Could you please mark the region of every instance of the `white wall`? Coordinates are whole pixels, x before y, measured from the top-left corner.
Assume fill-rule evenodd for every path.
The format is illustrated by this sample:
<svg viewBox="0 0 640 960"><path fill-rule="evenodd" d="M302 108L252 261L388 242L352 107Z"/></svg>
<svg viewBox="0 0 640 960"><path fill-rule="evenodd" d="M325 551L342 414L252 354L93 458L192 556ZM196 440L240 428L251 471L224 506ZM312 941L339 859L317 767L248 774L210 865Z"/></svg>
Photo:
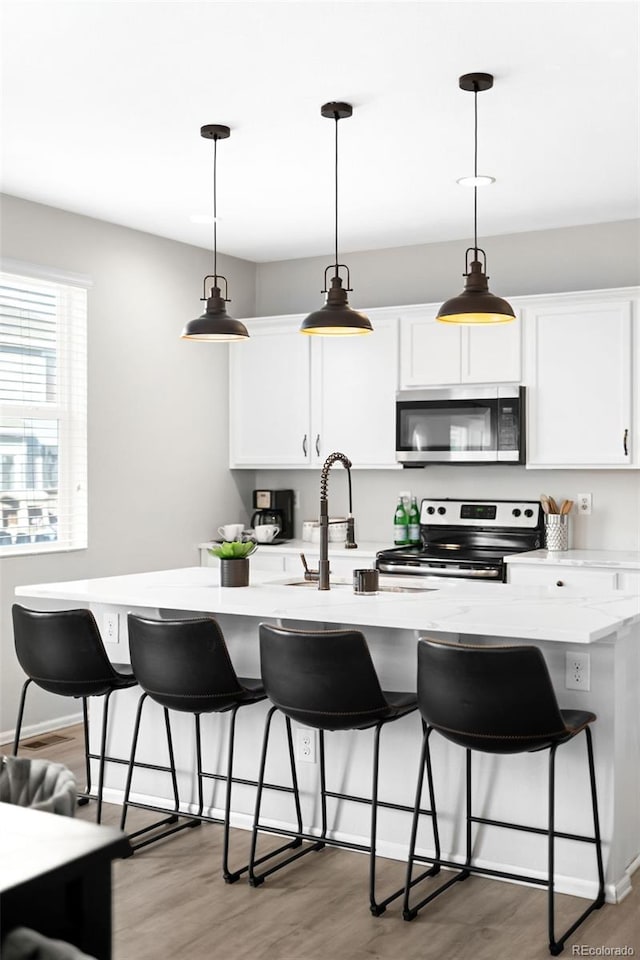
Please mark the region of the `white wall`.
<svg viewBox="0 0 640 960"><path fill-rule="evenodd" d="M540 492L573 499L577 493L593 492L593 516L572 520L573 547L640 550L640 477L637 472L607 471L533 471L511 466L433 466L417 471L354 471L353 492L358 539L390 539L393 513L399 491L411 489L419 497L539 498ZM640 221L624 221L488 238L485 242L491 290L502 297L615 287L640 284ZM354 308L442 301L461 290L465 241L350 253L340 258L350 266L353 291L349 301ZM324 268L333 258L326 257L257 264L256 314L260 316L312 311L322 305L321 286ZM298 529L303 519L315 519L318 513L319 471L258 471L257 484L268 488L291 487L300 491L301 507L297 515ZM339 470L330 479L329 500L332 515L343 516L346 505L346 483Z"/></svg>
<svg viewBox="0 0 640 960"><path fill-rule="evenodd" d="M2 198L2 250L3 256L88 275L93 279L88 302L88 389L89 549L77 552L0 559L0 649L2 660L0 731L13 729L23 675L14 654L10 612L15 585L193 565L198 564L197 543L213 535L218 525L232 518L246 519L242 494L253 486L252 476L228 472L227 346L179 340L183 323L201 313L202 277L211 270L211 256L205 250L8 196ZM230 314L240 317L254 313L255 266L247 261L222 256L219 263L229 279ZM76 703L35 690L31 694L24 723L35 724L75 712Z"/></svg>

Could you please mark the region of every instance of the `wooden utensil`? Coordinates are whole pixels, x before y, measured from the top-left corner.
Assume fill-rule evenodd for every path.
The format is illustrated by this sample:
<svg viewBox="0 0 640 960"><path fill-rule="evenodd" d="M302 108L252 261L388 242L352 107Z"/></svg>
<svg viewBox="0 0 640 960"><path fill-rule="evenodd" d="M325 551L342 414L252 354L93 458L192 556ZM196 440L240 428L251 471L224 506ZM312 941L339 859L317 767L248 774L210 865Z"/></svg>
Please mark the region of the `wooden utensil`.
<svg viewBox="0 0 640 960"><path fill-rule="evenodd" d="M573 506L574 501L565 499L562 504L560 511L561 515L565 515L569 514Z"/></svg>
<svg viewBox="0 0 640 960"><path fill-rule="evenodd" d="M554 514L558 514L560 512L556 502L552 497L548 497L549 506L550 508L550 512Z"/></svg>
<svg viewBox="0 0 640 960"><path fill-rule="evenodd" d="M540 495L540 502L544 513L549 514L550 512L549 501L546 495Z"/></svg>

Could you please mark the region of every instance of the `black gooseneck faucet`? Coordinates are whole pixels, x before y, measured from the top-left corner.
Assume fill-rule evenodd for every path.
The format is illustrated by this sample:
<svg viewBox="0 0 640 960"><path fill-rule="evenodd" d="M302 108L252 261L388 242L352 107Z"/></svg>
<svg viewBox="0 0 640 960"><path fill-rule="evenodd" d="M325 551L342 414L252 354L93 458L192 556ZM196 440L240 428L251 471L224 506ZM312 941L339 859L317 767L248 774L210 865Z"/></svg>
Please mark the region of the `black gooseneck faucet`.
<svg viewBox="0 0 640 960"><path fill-rule="evenodd" d="M357 548L354 537L354 520L352 510L351 462L343 453L335 452L328 456L322 468L320 482L320 544L319 567L319 590L329 590L328 529L329 525L328 502L328 479L329 471L335 463L341 463L347 471L348 481L349 507L347 521L347 535L345 545L346 550Z"/></svg>

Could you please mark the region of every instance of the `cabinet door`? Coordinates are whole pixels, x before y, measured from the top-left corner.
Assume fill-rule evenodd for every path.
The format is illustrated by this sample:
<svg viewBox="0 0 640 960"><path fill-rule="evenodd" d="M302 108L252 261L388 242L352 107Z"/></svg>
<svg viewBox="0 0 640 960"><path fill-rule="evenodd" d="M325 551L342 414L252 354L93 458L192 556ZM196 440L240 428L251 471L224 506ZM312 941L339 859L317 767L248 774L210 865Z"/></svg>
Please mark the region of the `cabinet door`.
<svg viewBox="0 0 640 960"><path fill-rule="evenodd" d="M462 328L456 325L440 323L435 319L438 307L434 305L421 311L404 315L400 314L400 389L427 386L457 384L461 382L461 346Z"/></svg>
<svg viewBox="0 0 640 960"><path fill-rule="evenodd" d="M529 308L525 312L527 348L528 422L528 467L559 466L619 466L631 464L631 376L632 354L630 301L583 300L573 304L569 301Z"/></svg>
<svg viewBox="0 0 640 960"><path fill-rule="evenodd" d="M314 338L312 346L312 463L319 467L331 452L340 451L350 458L354 467L398 467L395 456L395 397L398 380L398 317L381 316L369 310L374 330L372 334L364 336Z"/></svg>
<svg viewBox="0 0 640 960"><path fill-rule="evenodd" d="M462 327L462 382L469 383L519 383L521 379L521 322L519 311L516 311L516 319L506 323Z"/></svg>
<svg viewBox="0 0 640 960"><path fill-rule="evenodd" d="M251 339L230 346L230 417L229 421L230 443L229 467L307 466L310 461L310 338L298 333L301 317L286 317L268 321L252 320L247 323Z"/></svg>

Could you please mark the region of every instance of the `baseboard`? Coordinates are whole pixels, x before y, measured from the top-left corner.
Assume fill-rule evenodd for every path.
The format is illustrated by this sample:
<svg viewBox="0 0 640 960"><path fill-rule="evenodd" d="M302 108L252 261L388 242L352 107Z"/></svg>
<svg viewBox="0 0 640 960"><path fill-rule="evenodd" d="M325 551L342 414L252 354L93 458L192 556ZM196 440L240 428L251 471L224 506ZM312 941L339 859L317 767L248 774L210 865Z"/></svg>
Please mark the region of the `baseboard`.
<svg viewBox="0 0 640 960"><path fill-rule="evenodd" d="M555 874L555 889L557 893L566 894L591 900L595 899L597 892L597 881L595 877L595 856L594 859L594 880L588 880ZM640 857L626 870L624 875L615 882L606 884L605 891L606 903L618 903L631 891L630 876L640 864ZM380 840L376 851L381 857L406 862L408 845ZM164 798L153 797L140 794L131 794L132 803L164 805L170 813L174 802L168 797ZM253 814L231 813L231 826L244 830L252 830ZM327 837L342 841L361 844L368 842L368 837L343 833L339 831L328 831ZM518 872L518 867L477 858L475 862L478 867L494 870L507 869L514 873ZM105 789L104 796L105 801L122 804L123 792L119 790ZM289 822L263 819L264 826L291 830L293 825ZM205 815L222 819L225 812L220 808L205 808ZM183 803L180 808L183 813L195 813L197 808L194 803ZM539 889L538 885L530 883L525 880L515 881L492 877L503 882L513 882ZM528 875L543 880L547 874L543 871L527 870ZM433 850L418 849L418 855L433 855ZM319 830L311 828L310 833L319 836Z"/></svg>
<svg viewBox="0 0 640 960"><path fill-rule="evenodd" d="M23 725L21 732L21 741L30 739L37 736L56 731L65 727L75 725L82 722L82 713L74 714L34 724ZM15 727L12 730L0 732L0 743L5 744L12 744L15 736Z"/></svg>

